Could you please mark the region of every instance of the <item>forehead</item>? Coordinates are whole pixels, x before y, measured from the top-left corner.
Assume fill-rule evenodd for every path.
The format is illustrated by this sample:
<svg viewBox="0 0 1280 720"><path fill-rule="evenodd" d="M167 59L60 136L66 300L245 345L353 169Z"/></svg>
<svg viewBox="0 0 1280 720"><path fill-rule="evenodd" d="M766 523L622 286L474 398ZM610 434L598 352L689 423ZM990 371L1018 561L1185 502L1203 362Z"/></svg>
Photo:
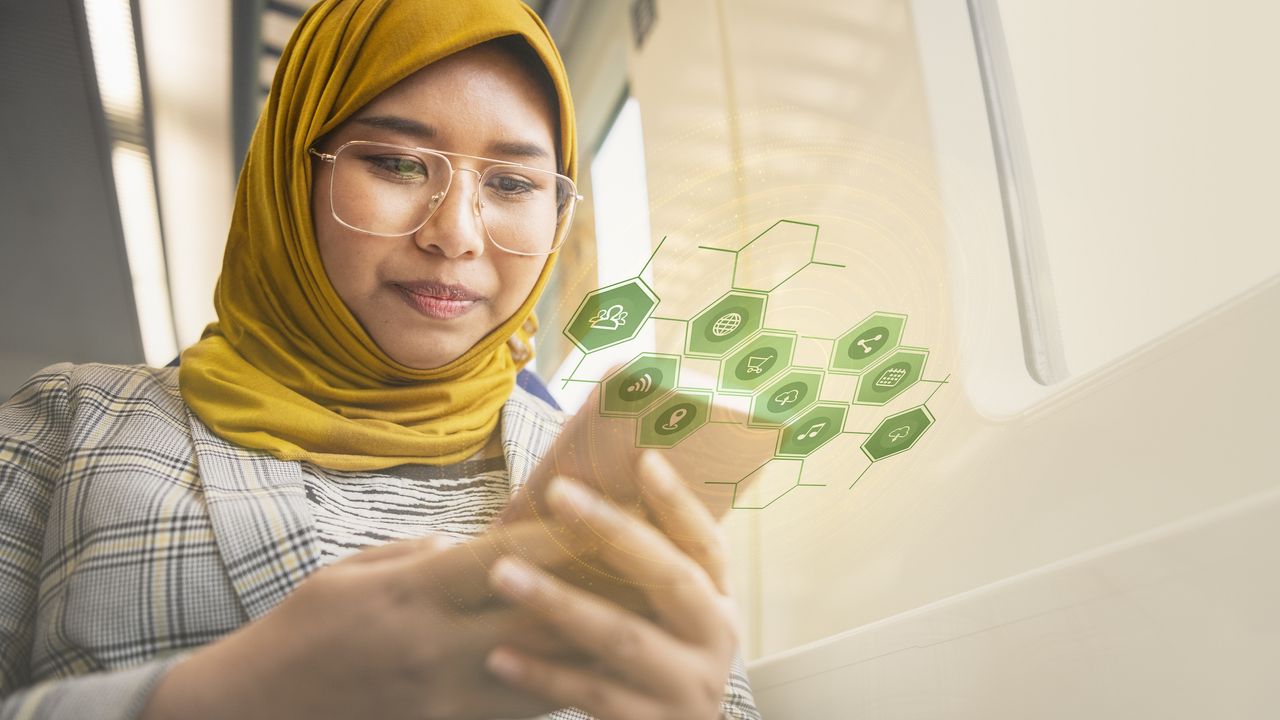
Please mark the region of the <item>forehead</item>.
<svg viewBox="0 0 1280 720"><path fill-rule="evenodd" d="M527 60L497 44L490 42L461 51L422 68L377 96L349 119L343 126L360 125L361 118L393 116L429 125L436 140L458 143L499 140L540 143L546 146L549 156L553 156L558 139L558 105L554 90L541 67L529 67Z"/></svg>
<svg viewBox="0 0 1280 720"><path fill-rule="evenodd" d="M532 51L524 52L518 51L507 41L490 41L452 54L419 69L381 95L410 93L419 88L456 84L483 88L503 84L519 88L531 97L538 97L541 103L554 105L554 97L543 97L545 70L539 65L530 66L538 61Z"/></svg>

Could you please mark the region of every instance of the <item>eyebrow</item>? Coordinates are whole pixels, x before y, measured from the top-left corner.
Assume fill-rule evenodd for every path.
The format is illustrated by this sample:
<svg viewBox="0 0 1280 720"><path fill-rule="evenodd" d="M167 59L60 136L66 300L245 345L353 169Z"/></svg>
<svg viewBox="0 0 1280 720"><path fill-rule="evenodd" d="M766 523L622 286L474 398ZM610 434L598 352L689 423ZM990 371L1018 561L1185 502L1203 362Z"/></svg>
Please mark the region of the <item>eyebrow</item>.
<svg viewBox="0 0 1280 720"><path fill-rule="evenodd" d="M545 159L550 158L549 153L541 146L535 143L506 141L499 141L491 144L489 152L505 156L534 159Z"/></svg>
<svg viewBox="0 0 1280 720"><path fill-rule="evenodd" d="M365 116L352 119L356 123L374 128L388 130L426 140L434 139L437 135L437 131L433 126L410 119L397 116Z"/></svg>
<svg viewBox="0 0 1280 720"><path fill-rule="evenodd" d="M436 128L428 124L399 116L377 115L352 118L354 122L369 127L386 130L413 137L419 140L434 140L438 135ZM490 144L487 152L505 157L536 159L550 159L550 153L539 144L520 141L504 141L500 140Z"/></svg>

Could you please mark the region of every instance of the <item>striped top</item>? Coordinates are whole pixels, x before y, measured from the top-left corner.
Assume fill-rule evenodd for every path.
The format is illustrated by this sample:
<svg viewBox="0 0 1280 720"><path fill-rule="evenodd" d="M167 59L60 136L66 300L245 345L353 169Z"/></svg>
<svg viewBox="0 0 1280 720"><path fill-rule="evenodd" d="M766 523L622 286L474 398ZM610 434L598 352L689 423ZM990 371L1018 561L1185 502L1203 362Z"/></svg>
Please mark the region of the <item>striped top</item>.
<svg viewBox="0 0 1280 720"><path fill-rule="evenodd" d="M455 540L465 540L481 534L509 502L511 492L508 473L496 435L480 458L444 466L404 465L377 472L330 470L303 463L303 477L307 499L315 520L321 565L327 565L362 549L392 541L440 534Z"/></svg>

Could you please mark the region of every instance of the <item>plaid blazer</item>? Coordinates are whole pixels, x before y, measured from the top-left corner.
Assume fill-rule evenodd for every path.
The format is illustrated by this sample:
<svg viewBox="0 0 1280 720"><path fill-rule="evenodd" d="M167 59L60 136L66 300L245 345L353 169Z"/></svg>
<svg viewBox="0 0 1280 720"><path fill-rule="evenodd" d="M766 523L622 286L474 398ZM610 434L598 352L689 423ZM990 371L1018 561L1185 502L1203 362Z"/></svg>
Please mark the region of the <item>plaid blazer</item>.
<svg viewBox="0 0 1280 720"><path fill-rule="evenodd" d="M180 396L176 368L60 364L41 371L0 407L0 718L135 718L165 670L193 650L268 612L320 564L317 541L299 464L231 444L214 435L187 407ZM502 442L513 489L521 484L553 441L565 417L518 387L502 409ZM736 662L722 709L729 718L758 718L740 662ZM568 709L555 714L563 719L587 717Z"/></svg>

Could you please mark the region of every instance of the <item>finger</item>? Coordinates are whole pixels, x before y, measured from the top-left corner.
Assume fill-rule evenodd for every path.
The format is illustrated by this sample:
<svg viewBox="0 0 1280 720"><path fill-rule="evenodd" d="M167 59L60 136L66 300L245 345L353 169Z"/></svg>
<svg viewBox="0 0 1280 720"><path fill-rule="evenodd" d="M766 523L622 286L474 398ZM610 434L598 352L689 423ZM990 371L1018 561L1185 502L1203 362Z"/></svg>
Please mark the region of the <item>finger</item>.
<svg viewBox="0 0 1280 720"><path fill-rule="evenodd" d="M647 589L620 576L597 556L588 556L573 565L548 568L549 573L571 585L587 589L594 594L632 612L652 620L657 620L652 604L648 599Z"/></svg>
<svg viewBox="0 0 1280 720"><path fill-rule="evenodd" d="M660 710L655 701L611 678L580 668L547 661L506 648L497 648L489 655L486 665L491 672L512 686L547 699L563 707L575 707L594 717L622 720L660 717Z"/></svg>
<svg viewBox="0 0 1280 720"><path fill-rule="evenodd" d="M664 535L647 522L631 517L580 484L565 478L557 478L548 490L548 500L554 512L566 519L581 518L587 529L595 533L600 541L596 551L604 562L624 579L636 584L644 591L663 625L682 637L701 644L717 638L725 621L720 596L706 572L681 551Z"/></svg>
<svg viewBox="0 0 1280 720"><path fill-rule="evenodd" d="M459 609L480 608L495 600L487 582L487 573L499 557L512 554L540 567L569 564L582 555L581 541L559 524L530 521L496 527L471 541L455 546L414 565L409 575L422 591L431 593L433 597L446 599Z"/></svg>
<svg viewBox="0 0 1280 720"><path fill-rule="evenodd" d="M639 474L643 499L658 528L664 531L674 544L702 566L722 594L728 594L728 550L722 529L701 500L689 489L669 462L655 451L649 450L642 455L639 462Z"/></svg>
<svg viewBox="0 0 1280 720"><path fill-rule="evenodd" d="M576 644L571 642L558 628L544 621L541 614L524 607L505 606L499 609L471 612L455 620L462 623L478 647L491 648L499 644L509 645L523 651L558 660L584 662L590 659L589 655Z"/></svg>
<svg viewBox="0 0 1280 720"><path fill-rule="evenodd" d="M659 691L677 685L681 679L677 674L682 664L673 660L690 653L680 642L652 623L589 592L575 587L521 561L505 557L496 564L491 574L494 587L508 599L538 616L541 621L559 632L568 643L578 647L636 685Z"/></svg>

